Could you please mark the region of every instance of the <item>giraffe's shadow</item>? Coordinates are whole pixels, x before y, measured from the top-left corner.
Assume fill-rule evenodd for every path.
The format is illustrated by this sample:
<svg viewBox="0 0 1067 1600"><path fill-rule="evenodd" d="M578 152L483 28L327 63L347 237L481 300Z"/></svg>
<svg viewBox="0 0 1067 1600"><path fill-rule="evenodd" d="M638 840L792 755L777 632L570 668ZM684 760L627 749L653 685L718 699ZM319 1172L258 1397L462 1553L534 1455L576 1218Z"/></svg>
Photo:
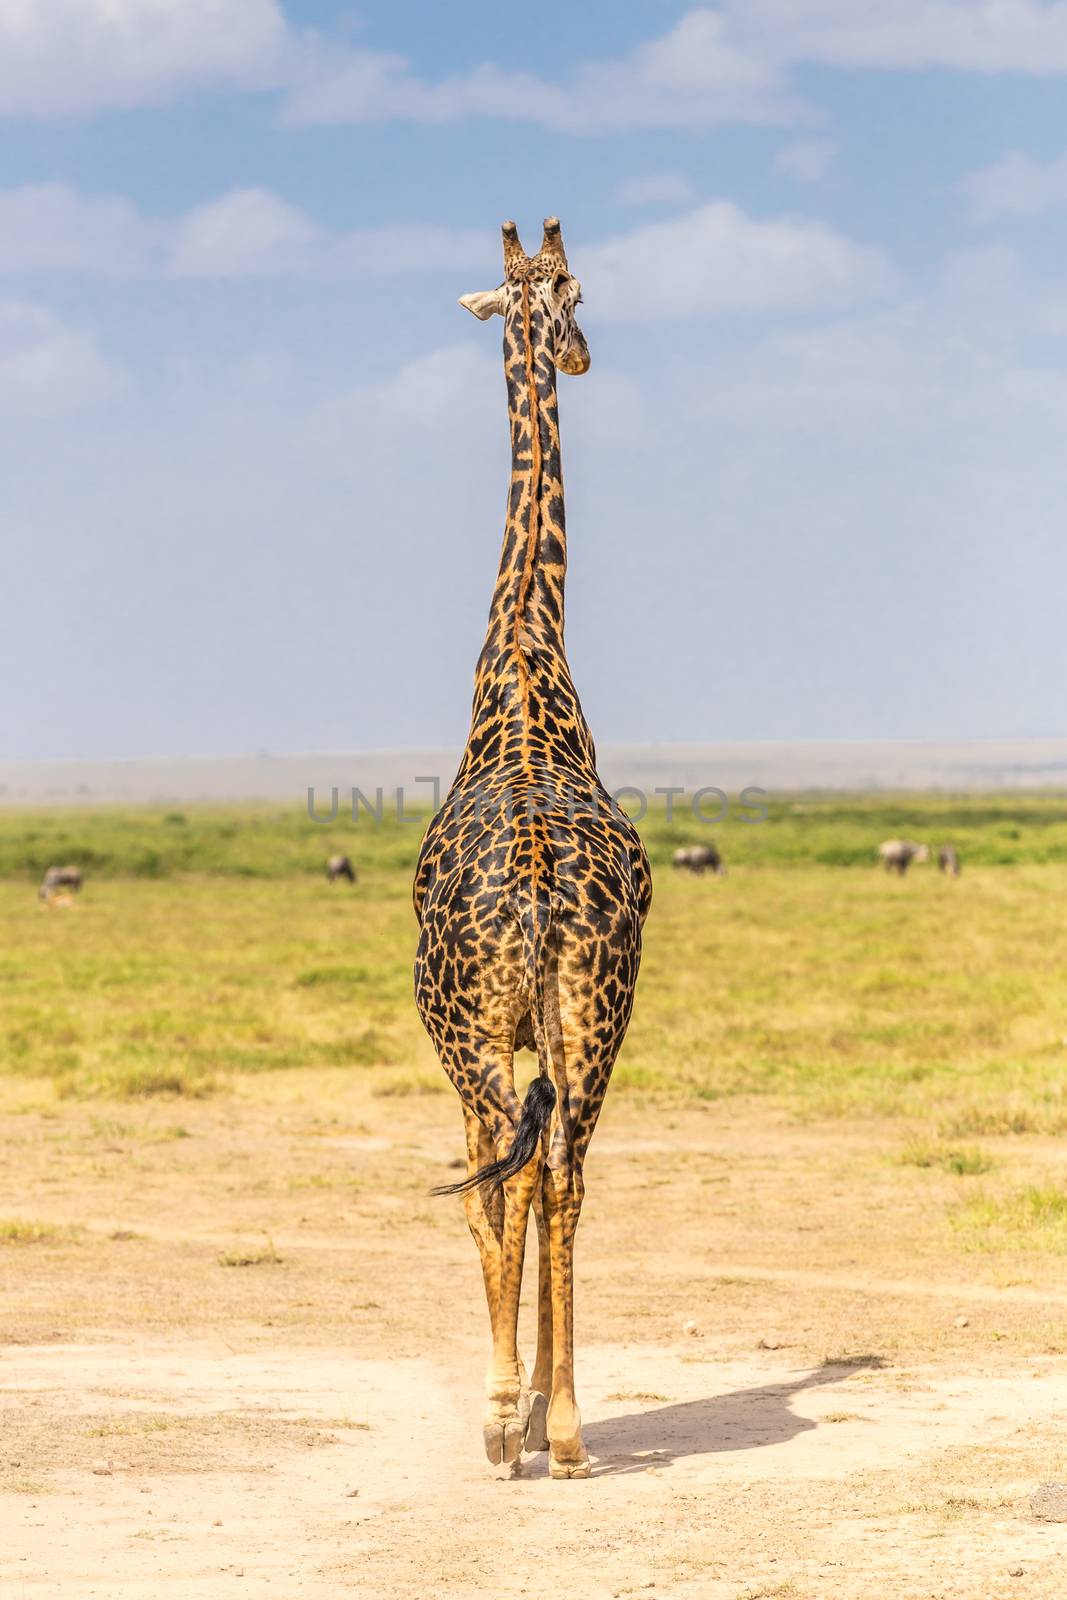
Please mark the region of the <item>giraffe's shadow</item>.
<svg viewBox="0 0 1067 1600"><path fill-rule="evenodd" d="M785 1442L819 1424L792 1411L792 1397L808 1389L839 1383L859 1370L882 1367L883 1359L874 1355L850 1359L848 1363L827 1363L796 1378L626 1414L590 1424L583 1429L586 1445L594 1460L593 1477L642 1472L651 1467L667 1467L686 1457L753 1450ZM537 1476L547 1472L547 1456L526 1460L524 1475Z"/></svg>

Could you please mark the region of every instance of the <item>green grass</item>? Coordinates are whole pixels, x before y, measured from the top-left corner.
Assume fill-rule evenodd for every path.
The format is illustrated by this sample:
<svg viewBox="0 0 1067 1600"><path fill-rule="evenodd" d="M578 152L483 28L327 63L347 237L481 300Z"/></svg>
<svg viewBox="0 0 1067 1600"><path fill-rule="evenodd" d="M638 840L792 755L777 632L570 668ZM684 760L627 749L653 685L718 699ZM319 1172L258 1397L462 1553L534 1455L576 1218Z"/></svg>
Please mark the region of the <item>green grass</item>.
<svg viewBox="0 0 1067 1600"><path fill-rule="evenodd" d="M926 1168L936 1168L958 1176L979 1175L991 1170L993 1163L992 1158L978 1146L955 1146L936 1143L923 1139L914 1139L907 1144L901 1154L900 1159L903 1164Z"/></svg>
<svg viewBox="0 0 1067 1600"><path fill-rule="evenodd" d="M1053 1105L1038 1107L1023 1104L1016 1098L991 1107L968 1106L955 1113L941 1124L940 1133L946 1140L971 1136L997 1136L1033 1134L1055 1136L1067 1131L1067 1105L1060 1107Z"/></svg>
<svg viewBox="0 0 1067 1600"><path fill-rule="evenodd" d="M302 875L321 877L327 857L338 850L352 855L358 870L409 880L426 818L413 813L401 824L387 806L380 826L361 811L355 824L343 812L328 826L310 821L305 807L189 807L179 811L148 807L45 808L30 812L0 808L0 877L38 882L48 864L70 862L84 867L87 884L114 877L164 879L186 874L280 880ZM730 865L873 867L877 843L890 836L908 836L936 845L950 839L959 849L965 873L973 866L1067 863L1067 805L1060 793L965 794L771 795L765 823L746 823L735 796L726 821L710 826L694 819L687 800L675 799L673 821L659 803L641 824L653 865L667 866L677 846L714 836ZM338 897L361 890L341 883L333 888ZM937 868L916 867L913 875L934 874Z"/></svg>
<svg viewBox="0 0 1067 1600"><path fill-rule="evenodd" d="M58 1228L48 1224L21 1219L0 1219L0 1245L25 1245L57 1242L69 1236L71 1230Z"/></svg>
<svg viewBox="0 0 1067 1600"><path fill-rule="evenodd" d="M700 833L655 815L644 825L655 867L655 896L633 1024L616 1069L613 1092L681 1095L710 1102L735 1094L772 1095L802 1115L906 1116L950 1150L948 1170L976 1171L972 1139L1067 1130L1067 807L1060 796L811 797L775 803L765 826L729 823L715 831L731 867L728 879L692 878L666 866L675 845ZM118 1099L198 1097L224 1091L241 1074L318 1065L350 1068L382 1096L449 1091L411 1002L411 966L416 937L409 887L421 830L397 825L318 829L304 814L255 807L182 812L107 809L0 816L0 1072L49 1080L60 1097ZM874 845L892 832L958 843L965 873L954 883L927 866L899 881L873 864ZM88 866L85 890L71 909L42 912L31 887L44 861L79 859ZM353 854L361 876L357 885L328 886L320 869L327 853L341 846Z"/></svg>
<svg viewBox="0 0 1067 1600"><path fill-rule="evenodd" d="M953 1212L953 1222L971 1248L994 1251L1001 1248L1041 1250L1067 1255L1067 1186L1047 1183L1029 1185L1000 1194L978 1193L970 1196Z"/></svg>

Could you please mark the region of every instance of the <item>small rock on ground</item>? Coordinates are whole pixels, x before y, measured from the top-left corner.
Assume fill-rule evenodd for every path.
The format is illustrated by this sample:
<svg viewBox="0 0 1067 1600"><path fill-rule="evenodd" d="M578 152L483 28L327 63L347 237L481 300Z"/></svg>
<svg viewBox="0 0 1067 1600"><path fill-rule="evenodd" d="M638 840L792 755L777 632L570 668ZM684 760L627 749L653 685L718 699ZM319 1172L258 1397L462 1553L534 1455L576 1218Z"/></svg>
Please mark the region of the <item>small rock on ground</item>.
<svg viewBox="0 0 1067 1600"><path fill-rule="evenodd" d="M1061 1483L1041 1484L1030 1497L1030 1507L1034 1515L1042 1520L1053 1522L1067 1522L1067 1484Z"/></svg>

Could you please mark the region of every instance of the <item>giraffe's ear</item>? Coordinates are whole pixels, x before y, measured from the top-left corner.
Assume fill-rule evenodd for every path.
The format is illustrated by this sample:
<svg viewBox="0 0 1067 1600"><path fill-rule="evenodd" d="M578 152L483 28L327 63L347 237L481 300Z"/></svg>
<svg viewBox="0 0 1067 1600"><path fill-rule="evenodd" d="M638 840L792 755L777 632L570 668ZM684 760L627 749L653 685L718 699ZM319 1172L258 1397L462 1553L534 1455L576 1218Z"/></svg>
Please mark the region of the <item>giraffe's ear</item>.
<svg viewBox="0 0 1067 1600"><path fill-rule="evenodd" d="M505 297L503 287L494 290L466 295L460 298L458 303L473 314L480 320L487 320L494 314L504 315Z"/></svg>

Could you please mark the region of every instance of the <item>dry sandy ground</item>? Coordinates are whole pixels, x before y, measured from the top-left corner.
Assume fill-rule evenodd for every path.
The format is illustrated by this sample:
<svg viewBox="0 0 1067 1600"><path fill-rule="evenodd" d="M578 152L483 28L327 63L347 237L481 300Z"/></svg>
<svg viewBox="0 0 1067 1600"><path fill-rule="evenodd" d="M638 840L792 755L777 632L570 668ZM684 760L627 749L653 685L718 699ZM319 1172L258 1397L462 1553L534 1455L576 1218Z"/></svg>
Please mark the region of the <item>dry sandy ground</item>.
<svg viewBox="0 0 1067 1600"><path fill-rule="evenodd" d="M596 1471L589 1482L551 1482L539 1456L515 1479L481 1457L480 1416L487 1329L476 1259L458 1203L425 1198L460 1151L459 1115L451 1096L376 1100L350 1075L314 1072L251 1081L230 1099L147 1108L51 1107L8 1090L0 1150L0 1215L70 1230L34 1243L0 1245L0 1592L5 1598L349 1596L508 1600L515 1596L841 1600L968 1600L1067 1595L1067 1526L1036 1521L1028 1506L1034 1486L1066 1475L1067 1296L1057 1258L965 1253L945 1216L964 1180L899 1166L899 1128L795 1124L763 1102L678 1110L619 1098L606 1109L589 1167L579 1260L580 1397ZM1059 1151L1032 1143L1026 1160L1058 1171Z"/></svg>

